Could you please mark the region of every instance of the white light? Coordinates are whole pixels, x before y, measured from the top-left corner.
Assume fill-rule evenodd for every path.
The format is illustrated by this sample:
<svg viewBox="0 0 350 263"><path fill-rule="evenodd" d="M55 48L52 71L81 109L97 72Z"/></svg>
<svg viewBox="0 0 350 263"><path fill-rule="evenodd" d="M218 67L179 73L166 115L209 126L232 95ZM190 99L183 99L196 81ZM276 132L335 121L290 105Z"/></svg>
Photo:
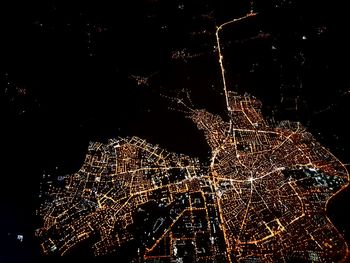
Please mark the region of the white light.
<svg viewBox="0 0 350 263"><path fill-rule="evenodd" d="M17 241L18 239L21 243L23 240L23 235L17 235Z"/></svg>

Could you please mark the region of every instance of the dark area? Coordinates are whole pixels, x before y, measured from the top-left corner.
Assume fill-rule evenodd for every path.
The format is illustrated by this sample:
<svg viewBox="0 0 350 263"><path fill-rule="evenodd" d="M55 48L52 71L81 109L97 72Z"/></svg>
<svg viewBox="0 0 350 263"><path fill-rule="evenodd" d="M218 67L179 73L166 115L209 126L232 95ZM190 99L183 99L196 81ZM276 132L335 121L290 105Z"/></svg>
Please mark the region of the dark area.
<svg viewBox="0 0 350 263"><path fill-rule="evenodd" d="M247 1L221 1L137 0L114 3L110 1L51 1L0 1L1 48L0 53L0 110L2 142L0 208L0 262L62 262L66 259L42 257L39 243L33 234L40 223L35 215L39 202L38 195L43 174L64 175L77 171L83 161L89 140L103 141L116 136L139 136L170 150L206 159L209 149L199 131L182 113L168 110L170 102L158 94L171 95L184 88L191 91L191 98L196 107L206 108L215 113L223 114L220 75L214 48L216 35L206 35L200 38L191 37L190 32L205 29L214 32L216 25L245 13L251 8ZM255 95L264 102L264 112L277 120L288 119L300 121L328 148L345 163L350 163L350 147L348 122L350 90L348 61L350 57L347 22L341 3L316 1L258 1L252 2L256 11L260 12L258 18L230 32L231 44L226 50L233 58L228 63L232 88ZM348 189L332 200L329 206L330 216L350 241L349 217L345 212L349 204L350 193ZM127 260L128 248L122 248L116 254L105 258L93 259L93 262L115 262L115 256ZM182 60L172 59L172 53L184 49L191 54L203 54L197 58ZM87 262L92 260L83 244L72 257ZM137 85L131 75L150 76L149 85ZM267 33L259 38L253 38L260 33ZM184 10L179 9L179 4L184 4ZM18 235L23 235L23 241L18 240Z"/></svg>

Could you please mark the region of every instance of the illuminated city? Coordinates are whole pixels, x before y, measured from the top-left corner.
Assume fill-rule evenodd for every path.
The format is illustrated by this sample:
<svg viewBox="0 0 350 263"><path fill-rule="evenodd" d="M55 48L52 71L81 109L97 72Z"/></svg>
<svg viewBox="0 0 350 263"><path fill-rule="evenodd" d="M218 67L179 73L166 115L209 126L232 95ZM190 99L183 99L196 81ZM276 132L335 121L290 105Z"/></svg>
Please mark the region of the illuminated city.
<svg viewBox="0 0 350 263"><path fill-rule="evenodd" d="M217 28L216 34L218 54L227 109L225 119L204 109L189 108L182 100L173 98L180 106L186 106L186 114L203 134L210 148L210 163L204 164L197 159L182 154L170 152L158 145L153 145L138 137L131 137L111 139L107 143L91 142L84 162L78 172L61 178L60 187L52 183L38 212L43 220L43 226L35 232L41 241L41 247L44 254L65 255L86 239L94 239L91 248L96 256L107 255L137 239L138 251L132 262L335 262L347 260L348 248L344 239L326 215L326 206L330 198L346 187L349 181L348 171L338 159L318 142L299 122L284 121L274 125L265 120L261 112L262 104L255 96L238 94L227 87L225 78L224 59L220 46L220 33L228 25L255 16L253 12L243 17L227 22Z"/></svg>

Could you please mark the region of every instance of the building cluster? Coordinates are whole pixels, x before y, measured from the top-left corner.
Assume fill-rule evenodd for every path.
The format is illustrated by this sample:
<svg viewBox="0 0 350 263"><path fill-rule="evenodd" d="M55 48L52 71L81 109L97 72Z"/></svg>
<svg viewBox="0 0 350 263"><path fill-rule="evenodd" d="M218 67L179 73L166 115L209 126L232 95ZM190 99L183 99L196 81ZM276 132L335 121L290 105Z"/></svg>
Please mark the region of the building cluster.
<svg viewBox="0 0 350 263"><path fill-rule="evenodd" d="M269 126L261 114L261 103L251 96L239 96L229 93L228 121L204 110L193 110L189 116L204 134L212 153L209 167L205 167L196 159L180 154L168 152L137 137L113 139L106 144L90 143L84 164L78 172L60 179L65 181L62 188L53 182L39 211L44 223L37 233L41 240L42 251L46 254L66 254L79 243L89 238L95 241L92 246L95 255L103 255L115 252L129 242L137 238L138 254L134 257L142 262L228 262L283 262L297 260L316 262L332 262L344 258L348 250L343 238L327 218L326 204L330 197L345 187L349 180L347 171L343 164L324 148L299 123L285 122L276 127Z"/></svg>

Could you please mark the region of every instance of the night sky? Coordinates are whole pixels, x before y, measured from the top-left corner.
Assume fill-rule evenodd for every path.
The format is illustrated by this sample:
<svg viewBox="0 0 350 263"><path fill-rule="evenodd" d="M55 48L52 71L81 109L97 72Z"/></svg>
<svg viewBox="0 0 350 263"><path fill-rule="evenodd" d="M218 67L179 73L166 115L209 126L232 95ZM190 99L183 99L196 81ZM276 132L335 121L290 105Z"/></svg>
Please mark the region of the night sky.
<svg viewBox="0 0 350 263"><path fill-rule="evenodd" d="M75 1L32 1L1 1L0 6L0 107L2 150L1 160L0 223L0 262L47 262L51 259L41 257L39 243L33 234L41 222L34 214L40 203L39 196L43 173L53 177L75 172L82 164L89 141L100 141L119 136L139 136L172 151L199 157L205 162L209 150L202 135L181 112L170 110L173 105L165 96L177 96L184 89L189 91L194 105L199 108L206 108L215 113L222 114L224 105L217 54L215 50L215 27L228 20L246 14L251 8L260 14L256 18L225 32L225 63L229 87L242 94L247 92L263 100L266 117L278 120L288 119L302 122L318 140L345 163L350 163L350 145L348 124L350 111L349 48L349 24L344 7L333 1L290 1L166 0L133 0L129 1ZM350 219L345 212L350 203L350 192L345 191L331 203L329 214L350 241ZM149 77L147 84L139 85L134 76ZM18 235L24 235L23 243L16 239ZM186 54L179 57L175 54Z"/></svg>

